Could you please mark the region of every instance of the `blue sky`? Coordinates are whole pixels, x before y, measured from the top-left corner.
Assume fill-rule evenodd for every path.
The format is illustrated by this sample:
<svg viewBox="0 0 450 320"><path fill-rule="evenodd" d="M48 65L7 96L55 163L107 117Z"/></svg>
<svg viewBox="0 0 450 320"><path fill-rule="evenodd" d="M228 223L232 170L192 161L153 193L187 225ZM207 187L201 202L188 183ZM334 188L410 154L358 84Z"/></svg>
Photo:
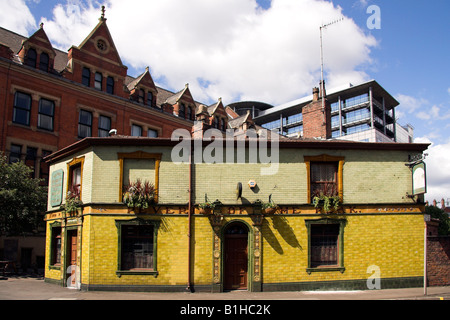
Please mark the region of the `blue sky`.
<svg viewBox="0 0 450 320"><path fill-rule="evenodd" d="M277 105L308 95L320 79L319 46L319 26L344 16L344 21L329 27L324 33L325 78L329 87L375 79L401 103L396 112L401 124L410 123L414 128L415 141L432 143L427 162L430 188L428 198L450 198L450 82L449 78L450 26L450 1L446 0L340 0L330 1L308 0L204 0L187 1L179 0L150 1L92 0L17 0L12 3L8 0L0 0L3 10L0 14L0 26L24 35L33 34L41 21L53 45L63 50L79 44L89 33L98 21L101 4L107 5L108 25L124 62L129 68L129 74L136 76L148 65L157 84L175 91L182 89L188 82L196 100L209 103L222 96L225 104L240 100L258 100ZM370 5L377 5L380 13L380 29L370 29L366 23L374 12L366 13ZM137 56L136 51L146 52Z"/></svg>

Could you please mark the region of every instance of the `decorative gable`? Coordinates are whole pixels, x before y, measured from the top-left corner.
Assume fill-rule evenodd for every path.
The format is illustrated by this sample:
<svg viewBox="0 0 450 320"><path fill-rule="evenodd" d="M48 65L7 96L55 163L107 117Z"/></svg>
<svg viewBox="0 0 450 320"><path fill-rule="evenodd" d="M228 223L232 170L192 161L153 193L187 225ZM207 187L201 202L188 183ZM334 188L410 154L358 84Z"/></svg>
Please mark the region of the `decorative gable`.
<svg viewBox="0 0 450 320"><path fill-rule="evenodd" d="M173 113L178 116L182 118L187 118L185 119L193 120L195 116L196 104L190 92L189 88L189 84L186 84L184 89L167 98L167 99L164 103L166 111L173 108Z"/></svg>
<svg viewBox="0 0 450 320"><path fill-rule="evenodd" d="M210 117L209 120L209 124L213 127L221 130L224 131L228 128L228 116L224 106L222 102L222 98L219 98L217 102L207 108L208 113Z"/></svg>
<svg viewBox="0 0 450 320"><path fill-rule="evenodd" d="M156 98L158 91L150 74L149 67L147 67L145 72L135 79L129 83L128 82L127 88L130 93L130 99L150 106L156 106Z"/></svg>
<svg viewBox="0 0 450 320"><path fill-rule="evenodd" d="M68 63L64 73L65 77L73 81L84 84L91 87L95 87L94 82L95 77L114 79L114 94L127 99L129 94L124 87L124 82L127 75L127 67L123 64L106 23L106 19L104 15L105 11L104 6L102 8L102 14L97 25L81 44L77 47L74 46L69 49L68 58ZM104 84L98 86L102 86L101 90L105 91Z"/></svg>
<svg viewBox="0 0 450 320"><path fill-rule="evenodd" d="M53 70L54 61L56 56L56 53L50 41L43 28L43 23L41 23L39 29L31 36L27 39L22 42L22 46L19 52L18 51L18 56L21 62L31 67L37 68L47 72Z"/></svg>
<svg viewBox="0 0 450 320"><path fill-rule="evenodd" d="M79 45L77 49L86 54L91 56L91 58L100 58L102 62L119 66L119 67L123 67L123 64L106 23L106 19L103 13L98 24L83 42Z"/></svg>

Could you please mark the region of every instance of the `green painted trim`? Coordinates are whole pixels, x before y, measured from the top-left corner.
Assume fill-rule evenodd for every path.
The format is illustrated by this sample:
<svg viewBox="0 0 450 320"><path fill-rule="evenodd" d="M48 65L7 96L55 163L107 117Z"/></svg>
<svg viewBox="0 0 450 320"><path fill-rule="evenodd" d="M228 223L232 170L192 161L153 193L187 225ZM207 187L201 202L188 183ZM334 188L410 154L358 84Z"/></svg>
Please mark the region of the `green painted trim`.
<svg viewBox="0 0 450 320"><path fill-rule="evenodd" d="M327 291L338 290L369 290L367 286L367 279L355 279L351 280L341 280L319 281L297 282L271 283L263 284L263 292L289 291L308 291L323 290ZM423 287L423 277L417 277L380 278L380 285L381 289L410 288Z"/></svg>
<svg viewBox="0 0 450 320"><path fill-rule="evenodd" d="M188 292L185 285L103 285L81 284L81 291L105 291L128 292ZM194 288L192 292L205 292L210 293L214 292L211 285L199 285Z"/></svg>
<svg viewBox="0 0 450 320"><path fill-rule="evenodd" d="M54 249L53 236L53 232L54 228L61 228L61 241L62 239L62 225L61 221L53 221L55 222L49 224L49 233L50 241L49 248L48 265L48 269L52 270L56 270L61 269L61 264L58 265L52 264L52 259L55 248Z"/></svg>
<svg viewBox="0 0 450 320"><path fill-rule="evenodd" d="M225 262L224 264L225 256L224 258L225 252L225 231L231 223L241 223L245 225L248 229L247 240L248 251L247 256L248 262L247 271L247 289L249 292L253 292L254 282L254 267L253 269L254 261L253 259L254 255L254 231L251 225L247 222L243 220L239 219L233 219L228 221L222 226L220 231L221 251L220 274L220 292L224 292L224 278Z"/></svg>
<svg viewBox="0 0 450 320"><path fill-rule="evenodd" d="M77 239L80 235L80 231L77 224L77 226L65 226L64 229L64 249L60 251L64 252L64 259L62 258L61 260L63 276L63 286L66 287L67 285L68 276L67 272L68 266L69 252L70 248L68 248L68 236L67 238L68 231L72 231L76 230L77 232ZM80 269L81 271L81 266L78 266ZM77 251L77 256L78 254L78 249ZM80 260L81 262L81 258L80 256ZM80 271L80 275L81 277L81 273ZM78 239L77 242L78 244Z"/></svg>
<svg viewBox="0 0 450 320"><path fill-rule="evenodd" d="M305 220L305 224L307 228L308 246L308 263L306 271L309 275L312 272L320 272L339 271L343 274L345 272L344 261L344 230L347 223L347 219L342 219L320 218L322 219ZM339 262L338 266L334 267L318 267L316 268L311 266L311 225L316 225L318 224L339 224L338 249L339 247Z"/></svg>

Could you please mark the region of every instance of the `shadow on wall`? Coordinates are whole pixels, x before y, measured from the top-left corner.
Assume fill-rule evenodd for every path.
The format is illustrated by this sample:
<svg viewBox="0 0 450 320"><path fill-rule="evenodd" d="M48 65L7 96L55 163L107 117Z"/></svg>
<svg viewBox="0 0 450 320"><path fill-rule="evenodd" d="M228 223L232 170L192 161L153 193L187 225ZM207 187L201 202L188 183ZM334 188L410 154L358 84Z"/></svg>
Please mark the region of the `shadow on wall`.
<svg viewBox="0 0 450 320"><path fill-rule="evenodd" d="M270 228L270 224L266 223L264 229L262 233L264 238L269 244L278 254L283 255L284 251L281 245L273 231L276 230L281 236L287 244L294 248L299 248L297 249L303 250L295 234L293 229L290 225L288 221L285 217L279 217L275 216L270 218L272 220L273 230Z"/></svg>

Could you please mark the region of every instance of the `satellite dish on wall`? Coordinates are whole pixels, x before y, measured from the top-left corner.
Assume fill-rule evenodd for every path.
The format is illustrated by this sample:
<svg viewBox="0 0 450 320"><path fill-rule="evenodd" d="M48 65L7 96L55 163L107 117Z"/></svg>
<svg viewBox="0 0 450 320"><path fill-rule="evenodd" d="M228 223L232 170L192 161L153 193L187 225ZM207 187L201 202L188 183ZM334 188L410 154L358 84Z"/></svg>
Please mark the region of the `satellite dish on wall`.
<svg viewBox="0 0 450 320"><path fill-rule="evenodd" d="M237 199L241 198L242 194L242 184L243 183L239 182L238 181L236 189L236 193Z"/></svg>

